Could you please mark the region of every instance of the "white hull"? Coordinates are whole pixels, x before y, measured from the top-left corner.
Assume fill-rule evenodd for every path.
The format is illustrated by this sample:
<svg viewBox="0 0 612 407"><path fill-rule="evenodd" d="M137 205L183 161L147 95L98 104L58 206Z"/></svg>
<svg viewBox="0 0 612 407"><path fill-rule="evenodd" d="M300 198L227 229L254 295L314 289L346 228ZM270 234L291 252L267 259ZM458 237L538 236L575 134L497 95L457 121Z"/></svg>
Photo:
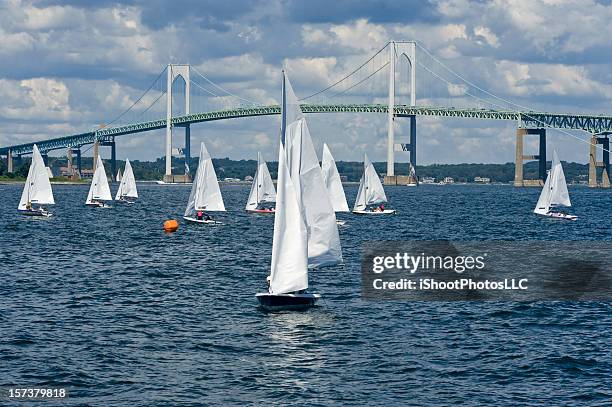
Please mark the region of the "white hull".
<svg viewBox="0 0 612 407"><path fill-rule="evenodd" d="M116 199L115 202L127 204L133 204L137 202L135 200L131 200L124 198L118 198L120 199Z"/></svg>
<svg viewBox="0 0 612 407"><path fill-rule="evenodd" d="M166 182L158 180L154 182L159 185L190 185L194 184L192 182L186 183L170 182Z"/></svg>
<svg viewBox="0 0 612 407"><path fill-rule="evenodd" d="M52 216L52 213L49 212L45 210L39 209L33 209L29 210L19 210L19 211L22 215L34 217L45 217L47 218Z"/></svg>
<svg viewBox="0 0 612 407"><path fill-rule="evenodd" d="M410 183L405 185L408 187L416 187L419 185L415 183Z"/></svg>
<svg viewBox="0 0 612 407"><path fill-rule="evenodd" d="M337 225L341 226L345 226L347 222L348 221L342 220L336 220Z"/></svg>
<svg viewBox="0 0 612 407"><path fill-rule="evenodd" d="M200 220L197 219L192 217L188 217L184 216L183 218L184 220L193 223L206 224L215 225L219 225L223 223L213 220L208 220L204 219Z"/></svg>
<svg viewBox="0 0 612 407"><path fill-rule="evenodd" d="M268 311L297 310L301 310L313 307L321 296L320 294L300 293L302 294L281 294L259 293L256 296L262 308Z"/></svg>
<svg viewBox="0 0 612 407"><path fill-rule="evenodd" d="M104 202L93 202L91 203L86 203L86 206L98 208L112 208L112 206Z"/></svg>
<svg viewBox="0 0 612 407"><path fill-rule="evenodd" d="M362 215L376 215L395 214L396 210L385 209L384 211L380 211L360 210L353 210L354 215L355 214Z"/></svg>
<svg viewBox="0 0 612 407"><path fill-rule="evenodd" d="M558 212L550 212L546 213L537 213L537 216L538 215L555 219L560 219L567 220L576 221L578 217L574 215L571 215Z"/></svg>

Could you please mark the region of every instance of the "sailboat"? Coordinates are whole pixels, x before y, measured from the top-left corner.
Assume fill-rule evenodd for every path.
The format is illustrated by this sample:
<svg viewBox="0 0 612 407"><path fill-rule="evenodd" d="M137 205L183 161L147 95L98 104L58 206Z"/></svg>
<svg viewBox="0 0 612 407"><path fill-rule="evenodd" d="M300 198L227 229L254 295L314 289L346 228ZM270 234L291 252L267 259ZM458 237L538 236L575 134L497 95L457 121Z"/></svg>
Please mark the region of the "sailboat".
<svg viewBox="0 0 612 407"><path fill-rule="evenodd" d="M563 170L561 163L558 158L556 150L554 150L551 168L548 172L547 177L534 211L538 215L554 218L576 221L578 216L566 214L562 212L551 210L558 206L571 207L571 204Z"/></svg>
<svg viewBox="0 0 612 407"><path fill-rule="evenodd" d="M275 209L272 205L276 200L276 193L273 182L266 163L262 158L261 154L258 151L258 164L256 173L252 185L250 193L245 210L251 213L274 213Z"/></svg>
<svg viewBox="0 0 612 407"><path fill-rule="evenodd" d="M138 196L135 179L132 168L130 162L126 159L125 169L122 178L119 176L121 172L118 172L118 178L121 178L119 187L116 194L115 199L117 202L134 203Z"/></svg>
<svg viewBox="0 0 612 407"><path fill-rule="evenodd" d="M42 205L55 204L47 169L38 148L36 144L33 145L33 155L32 160L18 207L19 212L28 216L34 216L49 217L53 215Z"/></svg>
<svg viewBox="0 0 612 407"><path fill-rule="evenodd" d="M384 209L384 204L387 203L387 198L379 177L373 165L370 161L366 154L364 154L364 172L361 178L358 193L352 213L359 214L379 215L384 214L393 214L397 211L388 209Z"/></svg>
<svg viewBox="0 0 612 407"><path fill-rule="evenodd" d="M314 306L321 295L308 292L308 268L313 265L330 264L338 264L342 259L334 213L328 198L319 164L305 119L300 109L298 101L286 75L283 70L282 114L281 121L276 208L272 249L271 272L268 278L269 286L268 292L255 294L260 304L265 310L302 309Z"/></svg>
<svg viewBox="0 0 612 407"><path fill-rule="evenodd" d="M335 212L349 212L349 210L342 184L334 159L329 148L324 142L321 167L324 182L330 198L333 208ZM337 220L337 225L345 225L347 221L341 220Z"/></svg>
<svg viewBox="0 0 612 407"><path fill-rule="evenodd" d="M103 201L112 201L112 197L107 178L103 162L100 156L98 154L97 164L87 198L86 205L94 207L108 208L112 207Z"/></svg>
<svg viewBox="0 0 612 407"><path fill-rule="evenodd" d="M122 179L121 169L118 169L116 177L116 181L121 183ZM127 164L126 165L127 167Z"/></svg>
<svg viewBox="0 0 612 407"><path fill-rule="evenodd" d="M212 163L212 159L206 148L202 141L200 152L198 166L187 206L184 214L183 219L189 222L207 224L222 224L220 222L213 220L207 212L218 211L225 211L225 208L214 168Z"/></svg>
<svg viewBox="0 0 612 407"><path fill-rule="evenodd" d="M410 187L414 187L418 186L418 179L416 173L416 171L412 163L409 163L409 180L406 186Z"/></svg>

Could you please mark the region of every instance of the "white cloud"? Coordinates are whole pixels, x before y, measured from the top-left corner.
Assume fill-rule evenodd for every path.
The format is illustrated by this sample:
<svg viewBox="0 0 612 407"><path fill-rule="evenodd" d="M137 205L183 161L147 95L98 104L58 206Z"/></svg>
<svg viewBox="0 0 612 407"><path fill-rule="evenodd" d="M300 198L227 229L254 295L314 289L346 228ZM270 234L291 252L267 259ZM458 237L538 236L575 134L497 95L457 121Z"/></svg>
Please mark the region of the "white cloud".
<svg viewBox="0 0 612 407"><path fill-rule="evenodd" d="M499 43L498 37L488 28L483 26L478 26L474 28L474 34L478 37L482 37L488 45L498 48L500 44Z"/></svg>

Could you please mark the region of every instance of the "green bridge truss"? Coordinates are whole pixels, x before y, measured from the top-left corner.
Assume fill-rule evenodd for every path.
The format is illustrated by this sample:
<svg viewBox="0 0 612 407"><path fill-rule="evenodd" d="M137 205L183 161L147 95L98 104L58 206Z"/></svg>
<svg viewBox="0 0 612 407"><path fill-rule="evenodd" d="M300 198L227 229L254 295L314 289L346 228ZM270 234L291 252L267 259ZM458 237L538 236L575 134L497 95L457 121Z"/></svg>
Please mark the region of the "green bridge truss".
<svg viewBox="0 0 612 407"><path fill-rule="evenodd" d="M524 112L482 109L471 109L397 105L394 110L397 117L416 116L429 116L505 120L516 121L519 126L531 128L554 128L583 130L593 134L612 131L612 116L602 115L572 114L537 112ZM97 140L102 142L111 141L118 136L166 128L166 119L152 121L137 123L114 127L102 128L94 131L41 141L36 143L42 152L69 147L78 147L86 144L90 144ZM172 126L185 126L191 124L209 121L281 114L279 105L267 106L240 108L191 114L172 118ZM387 105L376 104L326 105L302 104L301 109L305 113L388 113ZM29 143L0 148L0 155L7 155L10 150L13 156L31 153L34 143Z"/></svg>

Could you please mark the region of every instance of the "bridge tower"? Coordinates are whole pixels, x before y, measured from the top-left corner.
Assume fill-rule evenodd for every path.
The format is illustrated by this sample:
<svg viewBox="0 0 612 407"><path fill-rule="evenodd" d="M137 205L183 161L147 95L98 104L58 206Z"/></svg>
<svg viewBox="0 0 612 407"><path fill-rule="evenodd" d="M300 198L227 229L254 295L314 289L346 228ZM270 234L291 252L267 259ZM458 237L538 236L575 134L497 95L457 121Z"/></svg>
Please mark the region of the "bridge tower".
<svg viewBox="0 0 612 407"><path fill-rule="evenodd" d="M592 136L590 144L589 161L589 187L595 187L610 188L610 141L608 137L612 132L604 132ZM603 148L602 161L597 161L597 146L599 143ZM597 178L597 169L598 167L602 168L601 183L598 183Z"/></svg>
<svg viewBox="0 0 612 407"><path fill-rule="evenodd" d="M12 151L13 150L9 149L7 155L7 169L8 173L13 173L14 171L13 162L13 158Z"/></svg>
<svg viewBox="0 0 612 407"><path fill-rule="evenodd" d="M396 150L394 129L395 117L408 117L410 121L410 143L398 145L401 151L410 151L410 163L416 168L416 116L412 115L406 116L400 116L396 115L394 110L395 102L395 87L396 65L398 58L405 58L409 65L410 69L410 106L416 106L416 43L412 41L406 42L403 41L399 42L391 41L389 44L389 63L390 67L389 74L388 107L387 158L387 171L384 181L386 185L395 185L399 182L394 170L395 165L394 154Z"/></svg>
<svg viewBox="0 0 612 407"><path fill-rule="evenodd" d="M172 119L172 86L176 78L180 76L185 82L185 114L190 114L190 67L186 64L169 64L167 68L167 80L166 103L167 110L166 115L166 128L165 169L164 182L174 182L174 177L172 174ZM186 159L190 149L189 143L190 133L189 123L185 127L185 145L186 143L185 153Z"/></svg>
<svg viewBox="0 0 612 407"><path fill-rule="evenodd" d="M516 146L515 169L514 187L532 186L542 186L544 183L547 175L546 166L546 129L542 128L518 128L516 134ZM524 155L524 135L539 135L539 151L537 155ZM536 160L539 162L538 171L538 179L533 180L531 179L525 180L523 174L523 167L524 161L529 161L531 160Z"/></svg>

